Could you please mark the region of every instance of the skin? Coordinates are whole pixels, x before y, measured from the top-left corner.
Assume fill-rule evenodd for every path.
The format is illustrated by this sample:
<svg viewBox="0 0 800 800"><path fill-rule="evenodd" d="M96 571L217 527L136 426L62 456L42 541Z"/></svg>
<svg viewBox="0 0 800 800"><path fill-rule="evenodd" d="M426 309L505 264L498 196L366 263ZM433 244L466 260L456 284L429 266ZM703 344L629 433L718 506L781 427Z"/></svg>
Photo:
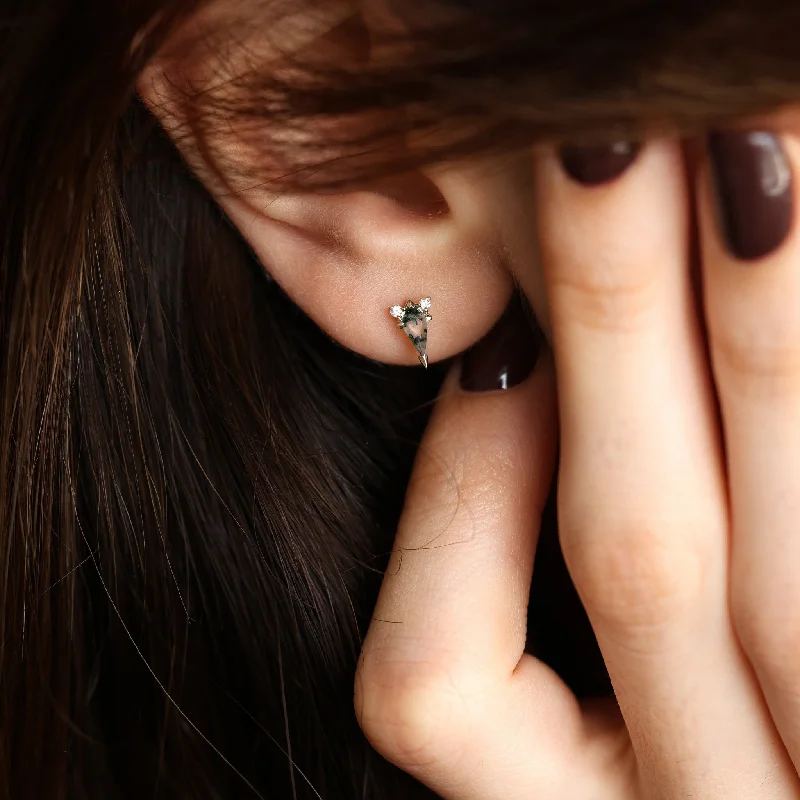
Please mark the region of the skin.
<svg viewBox="0 0 800 800"><path fill-rule="evenodd" d="M800 603L798 518L800 447L800 235L796 225L780 249L746 266L726 254L716 224L708 165L702 141L689 170L678 140L652 140L618 181L589 189L568 179L549 147L425 172L451 210L444 219L410 215L388 196L360 192L255 199L204 157L196 134L175 139L193 168L281 285L322 327L344 344L374 358L411 364L415 357L384 308L412 297L432 296L431 361L458 353L477 341L499 316L516 280L542 319L552 346L529 379L508 391L470 395L459 388L457 366L443 390L419 453L397 539L355 679L355 712L375 749L449 800L524 798L794 800L800 799ZM554 672L524 652L526 611L540 514L552 477L560 441L559 530L567 564L593 626L614 685L617 701L581 706ZM156 64L139 89L170 131L181 121ZM789 113L751 123L780 133L796 176L800 176L800 121ZM704 303L697 302L689 260L690 198L696 196ZM317 235L333 217L340 222L335 241Z"/></svg>
<svg viewBox="0 0 800 800"><path fill-rule="evenodd" d="M587 189L567 179L551 152L533 157L557 386L548 358L523 386L477 398L448 383L419 456L418 472L398 535L397 549L414 548L442 528L441 515L456 509L445 535L460 546L404 554L403 569L386 572L376 620L402 620L403 625L372 623L356 683L356 706L362 726L377 748L448 798L581 796L603 798L795 798L800 796L800 716L798 709L796 510L800 469L800 308L800 235L795 228L781 248L755 265L734 261L720 244L705 158L687 183L678 141L651 141L632 168L611 186ZM555 675L523 651L525 614L538 517L553 466L553 405L558 411L561 450L559 528L566 561L597 635L615 690L619 709L579 708ZM697 191L709 356L705 350L688 260L689 189ZM768 121L781 130L795 170L800 169L800 143L792 114Z"/></svg>

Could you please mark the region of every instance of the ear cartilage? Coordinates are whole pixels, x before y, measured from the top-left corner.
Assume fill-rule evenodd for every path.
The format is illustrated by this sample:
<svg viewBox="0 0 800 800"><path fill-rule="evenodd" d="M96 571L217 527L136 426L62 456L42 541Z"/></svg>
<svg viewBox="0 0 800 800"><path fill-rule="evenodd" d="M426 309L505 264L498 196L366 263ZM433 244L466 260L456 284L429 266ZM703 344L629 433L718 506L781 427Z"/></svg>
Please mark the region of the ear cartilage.
<svg viewBox="0 0 800 800"><path fill-rule="evenodd" d="M398 327L404 331L416 349L420 363L427 369L428 363L427 351L428 323L433 319L428 315L431 305L431 298L427 297L422 299L417 303L408 300L404 306L396 305L389 308L390 315L398 320Z"/></svg>

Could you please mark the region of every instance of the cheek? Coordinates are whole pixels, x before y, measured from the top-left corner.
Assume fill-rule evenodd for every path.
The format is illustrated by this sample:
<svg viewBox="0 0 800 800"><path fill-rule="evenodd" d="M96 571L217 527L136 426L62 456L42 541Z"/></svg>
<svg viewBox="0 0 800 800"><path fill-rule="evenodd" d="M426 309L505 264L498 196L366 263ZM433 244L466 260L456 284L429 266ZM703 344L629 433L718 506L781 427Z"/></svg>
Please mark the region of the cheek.
<svg viewBox="0 0 800 800"><path fill-rule="evenodd" d="M550 314L547 299L541 253L533 177L533 154L528 150L512 153L492 163L491 168L482 171L480 212L492 229L492 236L503 256L506 267L531 305L540 326L547 340L551 340Z"/></svg>
<svg viewBox="0 0 800 800"><path fill-rule="evenodd" d="M520 287L530 303L532 307L540 327L548 343L552 343L552 333L549 310L546 294L544 276L538 252L533 252L531 256L526 263L525 269L521 270L519 281Z"/></svg>

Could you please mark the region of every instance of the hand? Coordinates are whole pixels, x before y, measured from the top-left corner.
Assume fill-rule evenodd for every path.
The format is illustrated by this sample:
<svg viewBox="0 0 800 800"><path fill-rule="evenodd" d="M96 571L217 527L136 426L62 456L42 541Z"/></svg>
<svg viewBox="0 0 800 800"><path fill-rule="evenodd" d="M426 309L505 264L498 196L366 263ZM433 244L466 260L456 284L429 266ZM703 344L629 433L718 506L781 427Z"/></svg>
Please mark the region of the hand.
<svg viewBox="0 0 800 800"><path fill-rule="evenodd" d="M678 141L649 142L617 179L589 187L570 177L554 152L541 153L536 169L539 225L555 362L543 351L534 370L508 391L466 392L454 373L446 383L419 453L396 543L356 676L356 711L366 735L380 752L449 800L626 800L636 798L800 799L800 232L792 219L800 177L800 124L788 115L712 139L688 173ZM560 431L559 528L564 557L591 621L613 683L617 701L580 704L552 670L523 651L529 588L539 520L554 468L557 427ZM697 300L691 266L692 196L697 200L703 302ZM485 373L495 341L463 366L467 379ZM494 332L505 340L507 364L523 339Z"/></svg>

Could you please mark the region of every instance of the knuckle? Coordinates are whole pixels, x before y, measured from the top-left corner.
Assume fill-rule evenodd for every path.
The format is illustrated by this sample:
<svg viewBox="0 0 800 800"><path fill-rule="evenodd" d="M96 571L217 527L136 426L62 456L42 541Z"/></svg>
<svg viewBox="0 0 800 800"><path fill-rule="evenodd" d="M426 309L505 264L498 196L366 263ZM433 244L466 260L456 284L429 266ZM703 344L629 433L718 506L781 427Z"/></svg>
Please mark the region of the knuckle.
<svg viewBox="0 0 800 800"><path fill-rule="evenodd" d="M733 586L731 610L734 627L744 650L759 672L768 676L771 681L797 690L797 684L800 679L800 597L797 592L783 592L771 580L768 584L752 582L743 587Z"/></svg>
<svg viewBox="0 0 800 800"><path fill-rule="evenodd" d="M691 614L702 591L710 559L699 541L692 541L685 530L678 535L677 526L671 525L656 529L651 522L626 521L603 524L593 519L585 522L574 522L562 528L562 545L566 562L590 616L609 630L649 632L656 634L666 626Z"/></svg>
<svg viewBox="0 0 800 800"><path fill-rule="evenodd" d="M594 331L623 332L641 329L643 323L658 301L658 282L651 265L645 262L640 266L631 267L630 260L622 257L615 264L608 257L596 263L564 270L553 278L553 313Z"/></svg>
<svg viewBox="0 0 800 800"><path fill-rule="evenodd" d="M765 320L757 325L748 325L741 321L724 326L718 326L711 337L713 358L731 388L739 394L782 394L789 391L800 394L800 340L793 327L784 325L779 320Z"/></svg>
<svg viewBox="0 0 800 800"><path fill-rule="evenodd" d="M380 661L376 663L362 658L356 678L355 707L361 729L373 747L382 755L400 768L410 771L456 763L460 760L464 733L468 726L470 716L464 694L460 689L458 680L448 669L431 662Z"/></svg>

